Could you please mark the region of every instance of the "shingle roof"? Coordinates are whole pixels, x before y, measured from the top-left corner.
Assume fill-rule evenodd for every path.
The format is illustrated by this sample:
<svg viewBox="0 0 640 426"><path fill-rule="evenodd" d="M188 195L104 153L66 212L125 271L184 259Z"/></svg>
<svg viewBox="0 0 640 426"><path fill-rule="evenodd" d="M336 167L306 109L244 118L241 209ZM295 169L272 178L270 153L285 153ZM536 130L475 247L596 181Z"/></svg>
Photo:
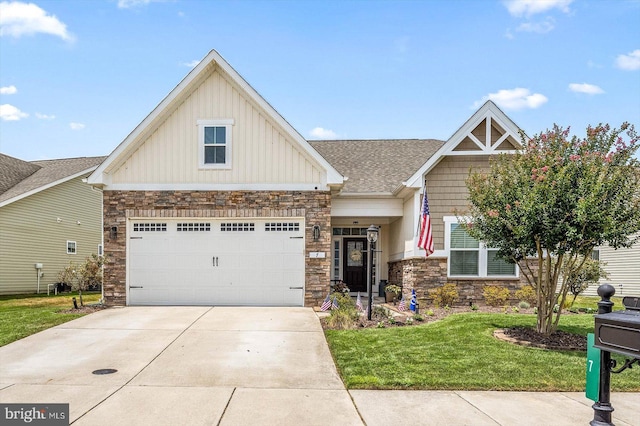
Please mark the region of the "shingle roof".
<svg viewBox="0 0 640 426"><path fill-rule="evenodd" d="M0 203L34 190L64 179L84 171L97 167L107 157L88 157L48 160L25 162L0 153L0 188L4 189L0 194ZM5 173L5 164L10 165L13 169L22 171L22 175L9 171ZM19 176L23 177L20 180L16 181ZM25 174L30 170L30 174Z"/></svg>
<svg viewBox="0 0 640 426"><path fill-rule="evenodd" d="M344 193L391 193L395 190L424 164L445 142L440 140L430 139L402 139L398 140L325 140L309 142L323 157L343 175L348 177L343 189Z"/></svg>
<svg viewBox="0 0 640 426"><path fill-rule="evenodd" d="M2 194L15 185L37 171L40 167L37 165L0 153L0 194Z"/></svg>

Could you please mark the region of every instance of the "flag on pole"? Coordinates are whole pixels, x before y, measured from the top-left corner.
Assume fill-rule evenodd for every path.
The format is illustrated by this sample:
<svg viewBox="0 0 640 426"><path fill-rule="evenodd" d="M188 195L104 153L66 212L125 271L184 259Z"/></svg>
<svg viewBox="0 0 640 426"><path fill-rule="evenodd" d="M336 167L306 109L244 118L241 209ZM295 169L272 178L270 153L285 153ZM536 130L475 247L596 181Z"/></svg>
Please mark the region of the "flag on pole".
<svg viewBox="0 0 640 426"><path fill-rule="evenodd" d="M406 310L406 303L404 295L403 295L401 300L400 301L398 306L398 310L402 312Z"/></svg>
<svg viewBox="0 0 640 426"><path fill-rule="evenodd" d="M357 297L356 303L356 307L358 311L364 311L361 299L360 292L358 292Z"/></svg>
<svg viewBox="0 0 640 426"><path fill-rule="evenodd" d="M432 233L432 229L430 217L430 212L428 203L428 199L426 189L426 183L425 188L421 212L420 227L419 237L418 242L418 247L424 249L426 252L426 258L434 252L434 246Z"/></svg>
<svg viewBox="0 0 640 426"><path fill-rule="evenodd" d="M335 295L332 303L331 309L338 309L339 305L338 307L337 297Z"/></svg>
<svg viewBox="0 0 640 426"><path fill-rule="evenodd" d="M410 311L414 312L416 311L417 299L417 298L415 290L414 288L412 291L412 296L410 304Z"/></svg>
<svg viewBox="0 0 640 426"><path fill-rule="evenodd" d="M328 294L326 298L324 300L321 306L321 311L327 311L329 308L330 310L331 304L330 295Z"/></svg>

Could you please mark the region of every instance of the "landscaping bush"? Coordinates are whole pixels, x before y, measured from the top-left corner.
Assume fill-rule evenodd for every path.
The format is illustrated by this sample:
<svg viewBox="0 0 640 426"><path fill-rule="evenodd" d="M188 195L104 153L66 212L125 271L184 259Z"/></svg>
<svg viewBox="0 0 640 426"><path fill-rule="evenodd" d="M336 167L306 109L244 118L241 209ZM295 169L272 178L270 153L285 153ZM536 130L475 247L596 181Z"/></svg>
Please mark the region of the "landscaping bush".
<svg viewBox="0 0 640 426"><path fill-rule="evenodd" d="M330 315L327 320L328 326L333 329L351 329L355 328L359 316L354 302L348 294L334 293L338 304L338 308L332 308Z"/></svg>
<svg viewBox="0 0 640 426"><path fill-rule="evenodd" d="M429 293L435 304L440 307L451 306L459 300L459 294L456 285L452 283L447 283L441 287L434 289L430 290Z"/></svg>
<svg viewBox="0 0 640 426"><path fill-rule="evenodd" d="M520 289L515 292L515 297L520 301L525 301L530 305L534 305L536 301L536 293L534 289L531 285L526 285Z"/></svg>
<svg viewBox="0 0 640 426"><path fill-rule="evenodd" d="M487 304L491 306L501 306L505 305L510 296L510 292L508 288L499 286L494 286L490 285L483 287L483 296Z"/></svg>

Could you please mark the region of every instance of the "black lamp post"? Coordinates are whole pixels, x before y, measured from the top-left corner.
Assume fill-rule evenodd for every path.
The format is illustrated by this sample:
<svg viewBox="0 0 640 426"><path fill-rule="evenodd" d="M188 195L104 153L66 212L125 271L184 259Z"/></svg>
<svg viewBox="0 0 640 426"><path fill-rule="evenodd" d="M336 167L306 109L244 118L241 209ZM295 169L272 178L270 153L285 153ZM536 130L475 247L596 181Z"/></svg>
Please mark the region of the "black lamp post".
<svg viewBox="0 0 640 426"><path fill-rule="evenodd" d="M378 237L379 228L375 225L371 225L367 230L367 239L369 243L368 248L369 259L368 262L367 285L368 293L368 304L367 317L370 321L372 317L372 302L373 294L372 290L373 272L373 252L374 254L373 244L377 241Z"/></svg>

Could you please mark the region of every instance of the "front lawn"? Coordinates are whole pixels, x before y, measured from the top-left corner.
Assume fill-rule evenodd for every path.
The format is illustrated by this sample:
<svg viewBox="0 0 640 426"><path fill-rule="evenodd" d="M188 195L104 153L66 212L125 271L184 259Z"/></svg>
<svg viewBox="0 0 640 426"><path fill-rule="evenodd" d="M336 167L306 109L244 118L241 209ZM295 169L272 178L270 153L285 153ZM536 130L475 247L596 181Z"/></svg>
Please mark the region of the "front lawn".
<svg viewBox="0 0 640 426"><path fill-rule="evenodd" d="M340 374L348 389L428 389L567 391L583 391L585 387L586 352L553 351L523 347L496 339L493 335L495 329L519 326L535 326L535 315L510 314L464 313L455 314L437 322L416 326L393 328L349 330L326 330L326 337ZM582 314L562 316L560 330L585 335L594 330L594 315ZM612 376L611 387L612 391L640 391L640 368L634 368Z"/></svg>
<svg viewBox="0 0 640 426"><path fill-rule="evenodd" d="M68 310L73 308L72 296L77 298L79 304L79 299L76 293L60 295L22 295L0 296L0 347L7 344L46 329L85 315L87 313L57 313L61 311ZM85 304L97 303L102 295L98 293L90 294L83 293L83 300Z"/></svg>

